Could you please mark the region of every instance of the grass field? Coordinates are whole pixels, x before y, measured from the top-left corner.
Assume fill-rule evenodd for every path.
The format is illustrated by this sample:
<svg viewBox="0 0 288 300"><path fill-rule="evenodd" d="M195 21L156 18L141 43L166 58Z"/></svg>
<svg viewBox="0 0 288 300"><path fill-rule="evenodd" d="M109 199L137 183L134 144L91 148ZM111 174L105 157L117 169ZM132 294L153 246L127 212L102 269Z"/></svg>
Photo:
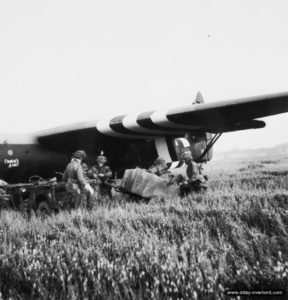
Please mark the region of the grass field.
<svg viewBox="0 0 288 300"><path fill-rule="evenodd" d="M120 198L103 205L97 205L92 212L77 210L70 213L64 212L45 218L41 218L34 215L29 219L23 214L13 211L2 211L0 217L0 299L172 299L237 299L226 294L228 290L261 290L280 289L288 292L287 274L288 266L288 158L265 158L242 161L213 161L206 168L209 178L209 191L204 195L196 194L183 199L154 199L147 203L133 203ZM268 299L287 299L284 297L272 296Z"/></svg>

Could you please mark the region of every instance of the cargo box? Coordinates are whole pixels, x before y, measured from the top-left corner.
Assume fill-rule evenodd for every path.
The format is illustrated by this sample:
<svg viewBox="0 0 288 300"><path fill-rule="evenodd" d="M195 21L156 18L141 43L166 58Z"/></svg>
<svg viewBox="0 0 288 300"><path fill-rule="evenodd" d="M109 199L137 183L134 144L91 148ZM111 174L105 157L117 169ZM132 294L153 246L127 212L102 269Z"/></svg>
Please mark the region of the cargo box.
<svg viewBox="0 0 288 300"><path fill-rule="evenodd" d="M142 169L137 168L135 169L129 169L125 171L124 176L122 182L122 188L127 191L145 198L150 198L154 196L164 196L174 197L179 195L179 186L175 184L169 184L168 180L161 178Z"/></svg>

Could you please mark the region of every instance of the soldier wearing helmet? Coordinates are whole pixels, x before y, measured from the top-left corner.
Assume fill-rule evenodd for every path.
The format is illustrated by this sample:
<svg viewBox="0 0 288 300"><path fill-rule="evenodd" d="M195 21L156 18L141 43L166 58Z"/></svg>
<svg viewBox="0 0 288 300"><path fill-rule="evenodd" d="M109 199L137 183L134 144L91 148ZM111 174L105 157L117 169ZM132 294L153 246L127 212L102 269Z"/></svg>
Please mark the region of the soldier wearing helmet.
<svg viewBox="0 0 288 300"><path fill-rule="evenodd" d="M184 162L188 162L194 159L193 158L191 151L185 151L182 155L182 160L183 158Z"/></svg>
<svg viewBox="0 0 288 300"><path fill-rule="evenodd" d="M207 176L202 174L203 169L201 164L196 163L193 159L193 155L192 155L191 151L186 151L182 154L182 158L185 163L187 167L186 172L188 180L184 180L183 183L187 183L191 185L191 187L195 190L206 190L207 188L206 184L207 178Z"/></svg>
<svg viewBox="0 0 288 300"><path fill-rule="evenodd" d="M185 151L182 156L183 161L184 161L187 166L187 172L188 181L193 182L197 180L199 176L199 166L195 161L194 163L193 157L191 151Z"/></svg>
<svg viewBox="0 0 288 300"><path fill-rule="evenodd" d="M96 179L96 184L93 189L99 189L98 194L99 192L99 196L108 196L110 199L112 196L111 192L111 188L107 183L112 177L113 176L112 172L110 168L107 164L107 157L103 155L103 152L100 153L102 154L98 156L96 160L96 164L91 167L87 172L87 176L92 179Z"/></svg>
<svg viewBox="0 0 288 300"><path fill-rule="evenodd" d="M73 208L79 208L81 204L85 199L88 193L91 197L91 195L95 192L87 181L84 175L83 168L81 164L87 157L86 152L82 150L78 150L73 153L71 161L67 166L64 172L62 179L66 184L66 190L69 196Z"/></svg>
<svg viewBox="0 0 288 300"><path fill-rule="evenodd" d="M154 162L152 166L148 169L148 173L149 172L156 175L160 177L161 176L164 174L168 173L165 159L161 157L157 157Z"/></svg>

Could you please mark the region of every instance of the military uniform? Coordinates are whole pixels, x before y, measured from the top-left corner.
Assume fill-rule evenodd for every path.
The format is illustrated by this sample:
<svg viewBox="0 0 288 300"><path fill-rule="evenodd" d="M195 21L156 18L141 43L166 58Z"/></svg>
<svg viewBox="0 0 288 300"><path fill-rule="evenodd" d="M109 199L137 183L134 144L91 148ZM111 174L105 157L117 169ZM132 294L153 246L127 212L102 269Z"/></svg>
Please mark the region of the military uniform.
<svg viewBox="0 0 288 300"><path fill-rule="evenodd" d="M77 151L73 154L71 162L67 166L64 172L62 180L66 183L66 190L70 199L71 206L74 208L79 208L81 204L85 201L87 196L86 192L93 193L93 190L85 178L81 162L86 155L84 151L84 155L81 151Z"/></svg>
<svg viewBox="0 0 288 300"><path fill-rule="evenodd" d="M202 168L201 164L199 164L193 161L193 159L192 155L190 151L188 151L183 154L183 159L185 163L187 166L186 172L188 180L188 181L182 183L187 184L185 185L189 184L192 190L198 191L202 190L206 190L207 188L206 181L207 183L207 176L203 175L202 172Z"/></svg>
<svg viewBox="0 0 288 300"><path fill-rule="evenodd" d="M187 168L186 172L188 179L190 182L194 182L199 179L200 175L199 166L197 163L192 160L187 162L186 161Z"/></svg>
<svg viewBox="0 0 288 300"><path fill-rule="evenodd" d="M86 207L88 210L92 210L93 206L93 196L88 193L86 196ZM87 174L87 173L89 169L87 164L86 163L82 163L83 173L85 179L88 183L90 180L90 179Z"/></svg>
<svg viewBox="0 0 288 300"><path fill-rule="evenodd" d="M84 178L87 180L89 179L87 175L88 169L89 169L87 164L85 163L81 163L81 164L83 171Z"/></svg>
<svg viewBox="0 0 288 300"><path fill-rule="evenodd" d="M160 177L163 173L161 169L158 167L154 165L152 165L148 170L149 173L156 175Z"/></svg>
<svg viewBox="0 0 288 300"><path fill-rule="evenodd" d="M166 179L170 179L171 176L173 176L171 172L168 171L166 166L166 162L164 158L158 157L154 162L154 163L148 170L148 172L156 175L160 177L163 177L164 173L167 177Z"/></svg>
<svg viewBox="0 0 288 300"><path fill-rule="evenodd" d="M111 170L109 166L105 164L107 160L105 156L101 155L97 157L97 164L92 166L88 171L87 174L88 178L95 179L96 182L93 186L95 193L95 197L98 193L98 197L109 196L107 197L112 198L111 187L106 184L109 179L111 179L113 175Z"/></svg>

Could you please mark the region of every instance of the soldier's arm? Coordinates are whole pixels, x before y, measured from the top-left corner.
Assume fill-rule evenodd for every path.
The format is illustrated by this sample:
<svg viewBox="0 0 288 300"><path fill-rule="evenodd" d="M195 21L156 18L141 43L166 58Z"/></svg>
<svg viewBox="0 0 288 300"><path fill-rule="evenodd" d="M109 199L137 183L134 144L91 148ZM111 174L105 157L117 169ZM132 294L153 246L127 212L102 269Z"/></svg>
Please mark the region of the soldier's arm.
<svg viewBox="0 0 288 300"><path fill-rule="evenodd" d="M105 172L105 174L104 174L106 178L110 179L110 177L111 179L113 175L111 170L110 167L107 166Z"/></svg>
<svg viewBox="0 0 288 300"><path fill-rule="evenodd" d="M203 166L201 165L203 164L198 164L199 173L202 174L204 170Z"/></svg>
<svg viewBox="0 0 288 300"><path fill-rule="evenodd" d="M91 167L87 172L87 177L93 179L94 179L94 175L95 171L94 173L94 167Z"/></svg>
<svg viewBox="0 0 288 300"><path fill-rule="evenodd" d="M76 177L78 181L82 187L86 186L87 182L84 176L83 170L81 165L79 165L76 170Z"/></svg>

